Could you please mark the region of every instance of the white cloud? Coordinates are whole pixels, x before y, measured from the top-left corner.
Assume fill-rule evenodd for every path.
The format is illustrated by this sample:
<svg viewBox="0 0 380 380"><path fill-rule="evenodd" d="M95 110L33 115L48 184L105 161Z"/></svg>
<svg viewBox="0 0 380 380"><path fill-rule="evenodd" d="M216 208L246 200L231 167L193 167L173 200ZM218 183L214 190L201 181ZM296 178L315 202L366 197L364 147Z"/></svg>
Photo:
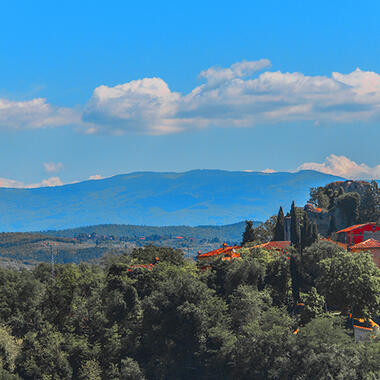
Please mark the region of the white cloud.
<svg viewBox="0 0 380 380"><path fill-rule="evenodd" d="M178 112L178 103L180 99L180 94L171 91L166 83L161 78L146 78L141 80L135 80L128 83L113 87L101 86L95 89L91 98L85 108L83 116L83 120L89 123L86 133L106 132L117 134L121 134L127 131L137 132L141 131L152 134L172 133L182 129L181 121L176 120L175 114Z"/></svg>
<svg viewBox="0 0 380 380"><path fill-rule="evenodd" d="M267 58L254 61L243 61L235 63L226 68L212 67L201 72L199 76L203 83L184 94L173 91L163 79L157 77L139 79L111 87L104 85L95 88L90 99L81 111L71 108L53 106L41 98L18 102L0 98L0 129L31 129L72 124L77 126L87 134L108 133L118 135L130 132L148 134L165 134L212 126L217 127L250 127L260 123L278 123L297 120L309 122L312 126L331 122L380 121L380 75L374 72L357 69L347 74L334 72L329 76L310 76L297 72L268 71L271 63Z"/></svg>
<svg viewBox="0 0 380 380"><path fill-rule="evenodd" d="M0 129L34 129L48 127L52 127L71 124L80 122L80 114L73 109L59 107L55 107L47 103L45 99L41 98L37 98L27 101L12 101L2 98L0 101Z"/></svg>
<svg viewBox="0 0 380 380"><path fill-rule="evenodd" d="M266 169L265 169L261 172L266 173L274 173L277 171L269 168Z"/></svg>
<svg viewBox="0 0 380 380"><path fill-rule="evenodd" d="M50 187L59 186L63 185L63 183L59 177L50 177L50 178L42 180L40 183L26 184L23 182L15 180L3 178L0 178L0 188L29 188Z"/></svg>
<svg viewBox="0 0 380 380"><path fill-rule="evenodd" d="M355 162L344 156L337 156L333 154L327 157L323 163L319 163L311 162L305 163L299 166L297 170L314 170L325 173L343 177L349 179L380 179L380 165L375 166L371 167L363 163L359 164Z"/></svg>
<svg viewBox="0 0 380 380"><path fill-rule="evenodd" d="M258 61L244 61L233 64L230 68L212 67L208 69L201 72L200 77L206 79L209 86L215 85L225 81L231 80L235 78L239 78L249 76L256 72L272 65L268 59L262 59Z"/></svg>
<svg viewBox="0 0 380 380"><path fill-rule="evenodd" d="M47 173L59 172L59 171L63 169L64 165L60 162L56 163L52 162L47 162L45 163L44 164L44 168Z"/></svg>
<svg viewBox="0 0 380 380"><path fill-rule="evenodd" d="M97 180L104 179L104 177L98 174L94 174L96 175L91 175L89 178L89 180Z"/></svg>
<svg viewBox="0 0 380 380"><path fill-rule="evenodd" d="M103 86L96 88L83 113L83 121L87 123L86 133L104 132L118 134L133 132L152 134L171 133L193 128L203 128L209 126L252 126L258 123L270 122L275 123L296 120L309 121L316 125L325 122L341 122L380 120L380 74L358 69L348 74L334 72L331 76L309 76L296 72L266 71L258 75L254 73L270 66L270 61L263 59L258 61L238 62L227 68L213 67L201 72L200 77L206 81L186 95L171 91L166 82L159 78L147 78L133 81L113 87Z"/></svg>

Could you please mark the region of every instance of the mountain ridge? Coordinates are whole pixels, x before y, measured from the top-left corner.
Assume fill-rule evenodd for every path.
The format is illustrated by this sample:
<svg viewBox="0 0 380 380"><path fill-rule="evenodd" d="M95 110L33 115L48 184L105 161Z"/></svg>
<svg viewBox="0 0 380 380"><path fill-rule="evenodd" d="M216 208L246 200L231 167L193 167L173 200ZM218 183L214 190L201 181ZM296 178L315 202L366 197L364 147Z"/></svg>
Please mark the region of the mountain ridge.
<svg viewBox="0 0 380 380"><path fill-rule="evenodd" d="M277 211L278 207L282 204L286 209L293 199L300 205L307 200L310 187L321 186L343 178L309 170L294 173L282 172L271 173L201 169L184 172L137 172L116 175L105 179L91 180L60 186L28 189L0 188L0 229L4 231L19 231L54 230L101 224L123 224L161 226L166 225L212 225L233 224L245 219L264 220Z"/></svg>

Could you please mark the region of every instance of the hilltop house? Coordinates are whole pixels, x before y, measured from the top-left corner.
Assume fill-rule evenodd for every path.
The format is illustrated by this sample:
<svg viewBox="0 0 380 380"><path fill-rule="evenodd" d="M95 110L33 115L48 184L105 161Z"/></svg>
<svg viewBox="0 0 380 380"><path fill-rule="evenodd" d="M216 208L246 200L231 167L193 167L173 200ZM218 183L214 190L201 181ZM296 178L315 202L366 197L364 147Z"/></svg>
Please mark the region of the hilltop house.
<svg viewBox="0 0 380 380"><path fill-rule="evenodd" d="M349 248L351 252L357 252L368 251L373 257L373 259L378 268L380 268L380 242L371 238L359 243L358 243L354 245Z"/></svg>
<svg viewBox="0 0 380 380"><path fill-rule="evenodd" d="M360 243L368 239L374 239L380 241L380 226L376 226L376 222L370 222L363 224L359 224L348 227L337 232L338 238L340 242L348 244L348 246L352 246L356 244Z"/></svg>
<svg viewBox="0 0 380 380"><path fill-rule="evenodd" d="M222 256L222 260L226 260L228 261L232 258L236 257L240 257L240 253L237 250L241 248L240 246L228 246L225 242L222 247L218 249L202 254L201 254L199 250L197 257L196 257L199 262L203 262L206 263L213 259L217 257Z"/></svg>

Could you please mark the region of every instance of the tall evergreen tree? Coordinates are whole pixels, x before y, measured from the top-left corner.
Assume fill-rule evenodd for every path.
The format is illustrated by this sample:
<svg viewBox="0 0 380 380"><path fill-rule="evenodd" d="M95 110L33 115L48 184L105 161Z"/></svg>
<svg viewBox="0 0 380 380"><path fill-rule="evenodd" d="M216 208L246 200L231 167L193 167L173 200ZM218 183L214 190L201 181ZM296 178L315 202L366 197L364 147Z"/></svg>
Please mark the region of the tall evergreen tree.
<svg viewBox="0 0 380 380"><path fill-rule="evenodd" d="M273 239L275 241L283 241L284 239L284 235L285 219L283 209L284 208L280 207L277 217L277 221L275 227Z"/></svg>
<svg viewBox="0 0 380 380"><path fill-rule="evenodd" d="M244 243L252 242L256 240L255 232L253 226L253 221L246 220L246 227L242 237L242 245L246 244Z"/></svg>
<svg viewBox="0 0 380 380"><path fill-rule="evenodd" d="M296 209L294 201L292 203L290 215L291 217L290 229L291 235L291 244L298 249L299 247L300 249L301 237L300 226L296 211Z"/></svg>
<svg viewBox="0 0 380 380"><path fill-rule="evenodd" d="M305 213L301 230L301 249L303 249L311 245L312 235L312 225L308 217L307 213Z"/></svg>
<svg viewBox="0 0 380 380"><path fill-rule="evenodd" d="M318 241L319 236L318 229L316 222L314 222L310 225L312 226L311 233L311 237L310 244L311 246L314 242Z"/></svg>

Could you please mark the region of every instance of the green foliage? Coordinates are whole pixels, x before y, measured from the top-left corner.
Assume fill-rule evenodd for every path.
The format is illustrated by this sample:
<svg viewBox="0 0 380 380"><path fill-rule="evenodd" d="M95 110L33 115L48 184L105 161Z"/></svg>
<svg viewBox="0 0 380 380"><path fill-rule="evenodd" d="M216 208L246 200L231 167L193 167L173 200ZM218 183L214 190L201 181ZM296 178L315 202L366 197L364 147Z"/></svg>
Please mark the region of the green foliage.
<svg viewBox="0 0 380 380"><path fill-rule="evenodd" d="M210 263L210 268L202 272L193 261L185 260L179 251L150 246L110 258L105 265L73 264L56 265L55 278L51 278L50 265L41 264L31 271L0 270L0 378L13 380L20 379L134 379L285 379L338 378L378 379L380 340L355 344L350 330L338 319L327 316L330 310L352 311L370 315L378 314L379 273L368 255L348 253L331 243L318 242L303 250L302 254L294 249L289 251L292 260L285 254L249 248L242 248L240 258L224 261L219 258ZM300 315L294 316L289 288L297 281L304 306ZM292 273L292 261L296 264L298 280ZM298 325L298 335L292 333Z"/></svg>
<svg viewBox="0 0 380 380"><path fill-rule="evenodd" d="M329 227L327 233L328 236L330 237L333 233L337 232L336 222L334 214L333 216L332 214L330 218Z"/></svg>
<svg viewBox="0 0 380 380"><path fill-rule="evenodd" d="M324 296L329 307L338 309L346 313L350 311L355 315L372 315L374 316L380 314L380 271L373 262L371 255L363 253L342 252L331 258L326 258L319 263L321 272L320 277L316 280L318 292Z"/></svg>
<svg viewBox="0 0 380 380"><path fill-rule="evenodd" d="M274 230L276 225L277 220L277 216L276 215L272 215L272 216L263 223L262 223L254 229L254 233L255 239L258 242L262 243L267 242L272 240L274 234Z"/></svg>
<svg viewBox="0 0 380 380"><path fill-rule="evenodd" d="M0 325L0 368L4 369L9 372L13 373L15 369L15 365L16 359L20 352L21 340L16 338L12 336L9 328Z"/></svg>
<svg viewBox="0 0 380 380"><path fill-rule="evenodd" d="M357 223L375 222L379 220L380 216L380 191L376 181L369 182L361 181L346 181L344 182L333 182L323 187L313 188L310 191L310 202L319 207L324 209L328 209L333 217L339 212L343 215L344 219L343 224L347 226ZM335 220L330 220L330 226L328 231L328 235L336 231Z"/></svg>
<svg viewBox="0 0 380 380"><path fill-rule="evenodd" d="M357 379L357 371L360 365L361 359L356 350L355 344L342 327L342 321L339 319L326 317L324 318L316 318L300 330L296 337L291 349L291 357L292 365L290 366L287 378L294 379L321 379L325 380L330 379Z"/></svg>
<svg viewBox="0 0 380 380"><path fill-rule="evenodd" d="M144 380L145 378L137 362L131 358L126 358L121 361L121 374L120 379L123 380Z"/></svg>
<svg viewBox="0 0 380 380"><path fill-rule="evenodd" d="M325 300L323 296L319 295L315 287L312 287L309 292L301 295L301 298L305 306L304 307L301 314L301 322L303 326L315 318L323 314L325 310Z"/></svg>
<svg viewBox="0 0 380 380"><path fill-rule="evenodd" d="M164 247L158 247L153 245L149 245L142 248L138 248L133 250L130 256L136 259L140 262L145 263L150 263L154 264L156 262L156 258L163 262L167 262L174 265L182 265L184 262L184 257L182 251L170 248Z"/></svg>
<svg viewBox="0 0 380 380"><path fill-rule="evenodd" d="M274 241L284 241L284 232L285 222L283 209L284 208L280 207L277 217L276 224L274 229L273 238Z"/></svg>
<svg viewBox="0 0 380 380"><path fill-rule="evenodd" d="M247 243L256 241L257 239L253 226L253 221L248 220L244 223L246 223L246 227L242 237L242 241L241 245L243 245Z"/></svg>
<svg viewBox="0 0 380 380"><path fill-rule="evenodd" d="M291 234L291 243L295 248L299 249L301 246L301 235L299 219L296 209L294 201L293 201L290 214L291 218L290 232Z"/></svg>
<svg viewBox="0 0 380 380"><path fill-rule="evenodd" d="M341 210L345 218L346 225L352 225L357 223L359 219L359 215L360 195L355 192L350 192L339 196L336 200L336 205L339 210Z"/></svg>
<svg viewBox="0 0 380 380"><path fill-rule="evenodd" d="M101 368L99 364L96 360L88 360L83 363L80 369L79 374L79 379L82 380L102 380L101 374L102 376Z"/></svg>

